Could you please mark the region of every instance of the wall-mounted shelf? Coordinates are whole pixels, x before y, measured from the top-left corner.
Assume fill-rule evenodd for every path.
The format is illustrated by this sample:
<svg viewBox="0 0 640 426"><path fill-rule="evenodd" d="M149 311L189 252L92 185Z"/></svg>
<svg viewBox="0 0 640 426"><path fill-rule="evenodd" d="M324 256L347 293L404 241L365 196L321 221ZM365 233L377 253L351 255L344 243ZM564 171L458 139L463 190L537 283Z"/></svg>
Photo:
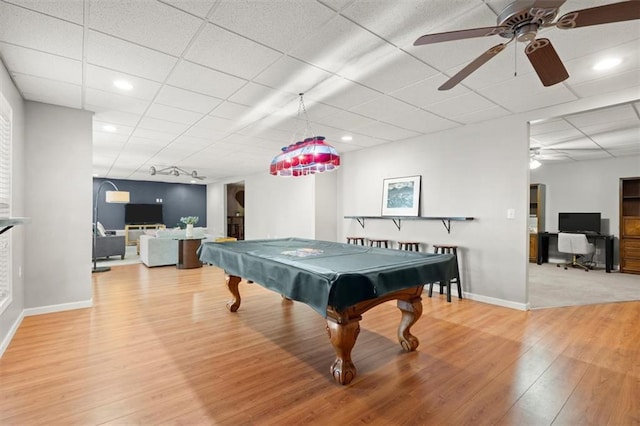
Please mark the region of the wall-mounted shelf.
<svg viewBox="0 0 640 426"><path fill-rule="evenodd" d="M392 220L396 226L399 231L401 228L401 224L403 220L441 220L448 233L450 233L451 221L470 221L475 219L472 217L432 217L410 216L344 216L345 219L356 219L364 230L366 219L381 220L379 219L388 220Z"/></svg>
<svg viewBox="0 0 640 426"><path fill-rule="evenodd" d="M29 218L19 217L15 217L17 218L0 218L0 234L2 234L12 228L13 226L26 223L29 221Z"/></svg>

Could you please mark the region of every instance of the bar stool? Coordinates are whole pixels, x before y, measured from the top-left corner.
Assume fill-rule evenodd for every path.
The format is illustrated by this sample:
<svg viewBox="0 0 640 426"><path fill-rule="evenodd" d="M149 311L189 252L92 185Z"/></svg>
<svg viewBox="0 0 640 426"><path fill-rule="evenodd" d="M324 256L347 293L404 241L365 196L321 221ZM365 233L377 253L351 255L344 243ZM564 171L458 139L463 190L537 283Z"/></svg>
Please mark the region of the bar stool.
<svg viewBox="0 0 640 426"><path fill-rule="evenodd" d="M388 246L389 240L385 239L369 239L369 245L372 247L382 247L382 244L384 244L384 248L388 248Z"/></svg>
<svg viewBox="0 0 640 426"><path fill-rule="evenodd" d="M346 237L347 241L347 244L363 245L364 246L365 245L364 238L365 237Z"/></svg>
<svg viewBox="0 0 640 426"><path fill-rule="evenodd" d="M399 241L398 243L399 247L397 248L400 250L413 251L420 252L419 248L420 244L419 242L407 241Z"/></svg>
<svg viewBox="0 0 640 426"><path fill-rule="evenodd" d="M458 297L462 299L462 295L461 284L458 261L457 252L458 246L454 245L434 245L434 253L439 254L452 254L455 256L456 272L456 276L454 279L457 285ZM447 282L447 301L451 302L451 280ZM433 282L429 284L429 289L428 296L432 298L432 292L434 283ZM440 294L443 294L443 286L442 282L439 282L440 288Z"/></svg>

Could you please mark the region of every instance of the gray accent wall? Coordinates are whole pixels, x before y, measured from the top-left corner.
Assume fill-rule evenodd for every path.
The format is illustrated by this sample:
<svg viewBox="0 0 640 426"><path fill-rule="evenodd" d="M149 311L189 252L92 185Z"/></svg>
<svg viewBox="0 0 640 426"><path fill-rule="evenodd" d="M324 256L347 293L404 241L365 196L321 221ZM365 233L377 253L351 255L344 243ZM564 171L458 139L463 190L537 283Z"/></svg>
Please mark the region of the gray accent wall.
<svg viewBox="0 0 640 426"><path fill-rule="evenodd" d="M183 216L197 216L199 220L196 226L201 227L207 227L207 192L206 185L174 183L113 179L93 178L93 202L95 202L96 190L103 181L108 180L112 182L122 191L130 191L130 203L147 204L163 204L163 222L168 227L175 227ZM108 230L115 230L124 229L125 221L125 204L105 203L105 192L114 188L107 184L102 187L98 201L98 220ZM93 209L89 215L93 218Z"/></svg>

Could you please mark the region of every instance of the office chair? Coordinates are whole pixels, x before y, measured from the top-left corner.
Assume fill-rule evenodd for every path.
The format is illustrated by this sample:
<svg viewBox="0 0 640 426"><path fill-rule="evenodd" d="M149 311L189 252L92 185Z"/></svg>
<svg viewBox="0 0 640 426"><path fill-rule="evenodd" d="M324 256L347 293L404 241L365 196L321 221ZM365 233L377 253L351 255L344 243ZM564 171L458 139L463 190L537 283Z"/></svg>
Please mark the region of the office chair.
<svg viewBox="0 0 640 426"><path fill-rule="evenodd" d="M564 266L565 271L569 266L582 268L587 272L592 269L594 264L593 260L593 256L595 252L595 244L589 243L585 234L567 233L558 233L558 251L564 253L568 253L572 255L571 262L556 265L559 267ZM587 257L587 255L591 255L590 260L581 260Z"/></svg>

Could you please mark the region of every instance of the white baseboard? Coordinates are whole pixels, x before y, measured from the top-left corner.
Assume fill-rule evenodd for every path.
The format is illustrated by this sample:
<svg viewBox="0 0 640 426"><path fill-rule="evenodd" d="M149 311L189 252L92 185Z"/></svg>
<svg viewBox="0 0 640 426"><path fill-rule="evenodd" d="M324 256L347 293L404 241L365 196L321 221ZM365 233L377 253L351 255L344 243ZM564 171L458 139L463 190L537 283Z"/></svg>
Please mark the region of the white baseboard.
<svg viewBox="0 0 640 426"><path fill-rule="evenodd" d="M31 316L59 312L76 309L89 308L93 306L93 302L91 297L89 300L62 304L45 306L33 308L27 308L23 310L24 316Z"/></svg>
<svg viewBox="0 0 640 426"><path fill-rule="evenodd" d="M514 309L526 311L530 309L529 303L526 304L514 302L502 299L485 296L463 291L463 298L490 304L509 308ZM457 291L452 284L452 298L457 296ZM433 292L436 293L436 289L439 295L439 284L435 283L434 286ZM428 293L428 285L425 285L424 291ZM446 288L445 291L446 294Z"/></svg>
<svg viewBox="0 0 640 426"><path fill-rule="evenodd" d="M0 359L8 347L19 327L24 317L24 311L22 311L14 323L5 337L0 344Z"/></svg>

